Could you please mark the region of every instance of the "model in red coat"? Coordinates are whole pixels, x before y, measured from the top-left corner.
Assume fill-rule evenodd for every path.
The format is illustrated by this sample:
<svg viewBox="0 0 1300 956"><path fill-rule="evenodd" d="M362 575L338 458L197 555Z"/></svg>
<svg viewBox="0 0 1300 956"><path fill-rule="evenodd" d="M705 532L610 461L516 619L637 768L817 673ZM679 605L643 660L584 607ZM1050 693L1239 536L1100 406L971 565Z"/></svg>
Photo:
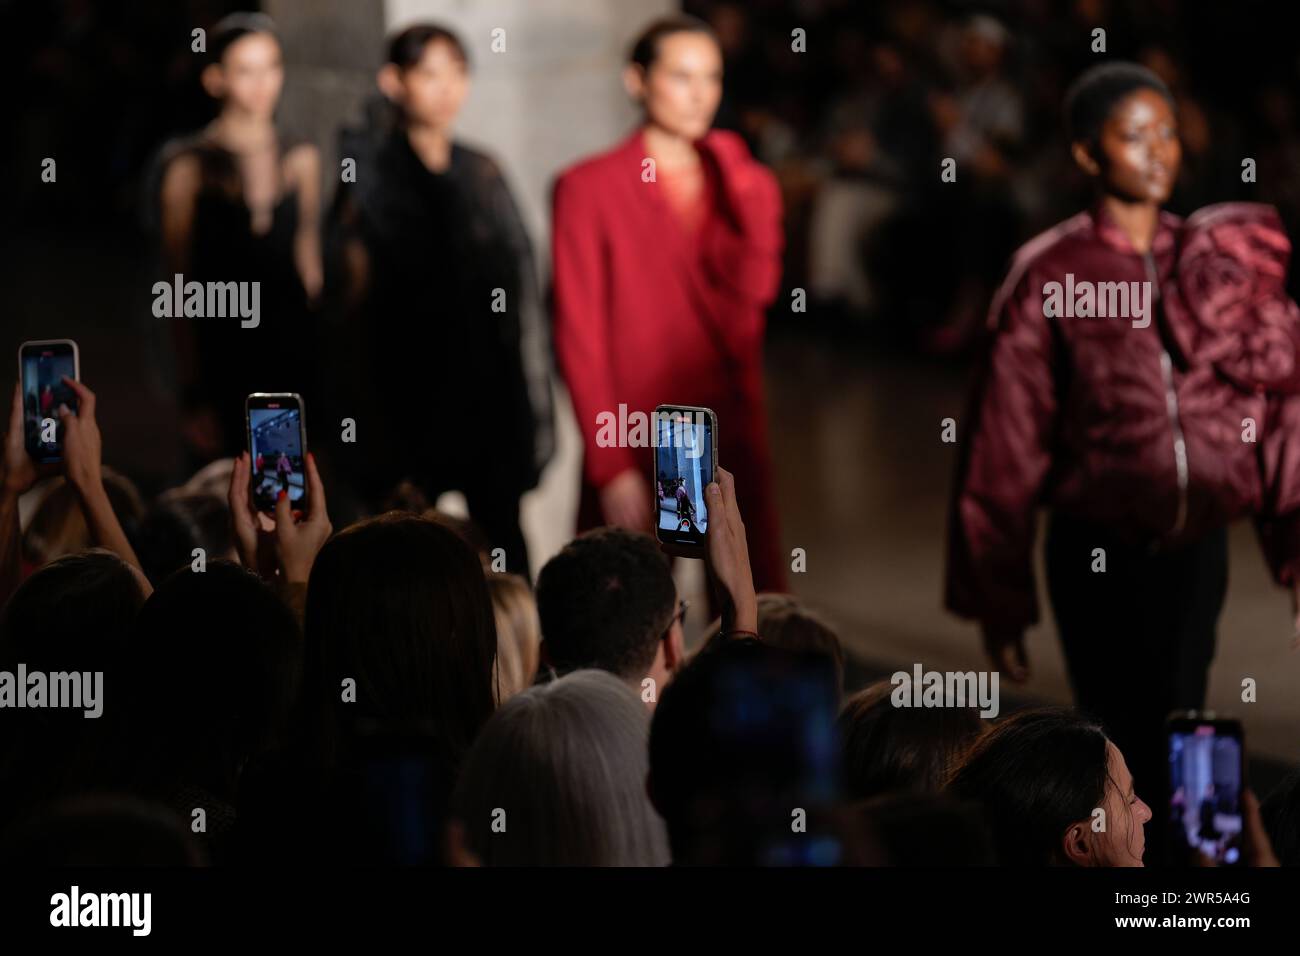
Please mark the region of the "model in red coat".
<svg viewBox="0 0 1300 956"><path fill-rule="evenodd" d="M1067 103L1076 162L1100 187L1095 206L1024 245L992 307L992 348L966 426L952 513L946 598L949 609L980 621L992 663L1014 681L1028 676L1023 632L1039 618L1032 561L1037 510L1052 512L1046 545L1047 584L1078 706L1100 719L1128 759L1140 793L1159 794L1167 765L1161 729L1169 711L1202 708L1227 578L1227 525L1244 516L1254 517L1277 582L1294 590L1300 580L1300 312L1283 287L1290 246L1275 211L1253 203L1206 207L1184 221L1160 210L1176 180L1181 153L1170 93L1154 75L1134 65L1111 63L1083 75Z"/></svg>
<svg viewBox="0 0 1300 956"><path fill-rule="evenodd" d="M684 18L653 25L634 46L624 82L644 108L644 124L614 148L577 164L559 176L554 192L553 235L556 353L583 434L585 458L579 524L582 529L604 523L650 531L654 500L648 448L599 446L597 417L603 412L651 413L661 403L712 407L717 412L719 460L736 475L738 497L745 509L755 585L761 590L783 589L785 578L771 484L761 364L765 309L778 292L782 242L780 193L772 173L752 159L738 135L709 129L721 92L721 53L708 28Z"/></svg>

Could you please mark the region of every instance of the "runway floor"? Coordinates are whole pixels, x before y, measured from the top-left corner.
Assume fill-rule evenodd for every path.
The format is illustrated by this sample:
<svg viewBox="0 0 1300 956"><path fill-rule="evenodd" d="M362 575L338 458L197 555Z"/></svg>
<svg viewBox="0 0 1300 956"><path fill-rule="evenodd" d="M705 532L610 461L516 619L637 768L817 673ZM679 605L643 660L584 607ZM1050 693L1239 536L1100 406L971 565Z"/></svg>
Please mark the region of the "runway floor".
<svg viewBox="0 0 1300 956"><path fill-rule="evenodd" d="M927 670L965 670L985 666L977 628L942 611L941 596L947 504L957 447L940 441L942 418L962 418L966 396L964 372L937 362L894 355L876 357L827 345L780 339L769 348L768 374L770 410L786 548L803 547L807 553L807 573L793 576L796 592L834 618L850 651L872 670L890 672L921 662ZM1251 752L1293 763L1300 758L1300 651L1293 651L1290 597L1272 583L1249 522L1239 522L1230 531L1230 581L1206 706L1243 719ZM1032 679L1015 693L1067 704L1071 695L1053 623L1048 619L1028 634ZM1247 676L1256 679L1257 701L1241 703L1241 681ZM1040 608L1049 608L1044 589L1039 543Z"/></svg>

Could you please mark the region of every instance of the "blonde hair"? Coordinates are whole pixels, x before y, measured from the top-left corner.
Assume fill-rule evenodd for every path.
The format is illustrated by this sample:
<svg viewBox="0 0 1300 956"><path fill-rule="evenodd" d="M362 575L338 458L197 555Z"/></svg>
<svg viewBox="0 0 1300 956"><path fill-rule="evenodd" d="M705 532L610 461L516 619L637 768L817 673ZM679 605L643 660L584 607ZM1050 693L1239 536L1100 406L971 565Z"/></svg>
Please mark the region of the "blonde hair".
<svg viewBox="0 0 1300 956"><path fill-rule="evenodd" d="M532 685L538 670L540 654L540 626L536 604L532 591L525 579L515 574L488 572L486 577L495 619L498 645L497 649L495 683L499 697L498 706L514 695Z"/></svg>
<svg viewBox="0 0 1300 956"><path fill-rule="evenodd" d="M61 557L81 552L93 546L94 542L75 490L63 477L56 477L45 484L39 499L23 532L22 545L24 556L33 565L42 566ZM129 536L136 530L145 510L141 496L131 480L106 466L103 470L103 484L113 511Z"/></svg>

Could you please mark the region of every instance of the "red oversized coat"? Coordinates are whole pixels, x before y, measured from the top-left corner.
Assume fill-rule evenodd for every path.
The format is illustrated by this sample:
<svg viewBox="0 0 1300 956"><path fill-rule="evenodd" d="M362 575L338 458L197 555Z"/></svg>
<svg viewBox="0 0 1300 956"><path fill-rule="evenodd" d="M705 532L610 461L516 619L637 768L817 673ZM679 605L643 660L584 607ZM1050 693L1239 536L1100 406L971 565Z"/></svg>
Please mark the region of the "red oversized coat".
<svg viewBox="0 0 1300 956"><path fill-rule="evenodd" d="M755 583L760 590L784 588L785 574L771 484L762 373L764 310L778 293L783 242L780 193L773 174L751 157L741 138L730 132L713 130L697 143L704 165L709 203L702 227L692 235L671 208L661 183L642 178L646 149L639 129L611 150L581 161L561 174L554 189L553 227L555 343L558 364L570 392L584 442L584 482L579 529L602 523L596 490L630 467L650 477L652 465L650 449L597 446L597 415L626 408L648 414L659 404L705 405L718 413L718 462L736 475L738 501L746 523Z"/></svg>

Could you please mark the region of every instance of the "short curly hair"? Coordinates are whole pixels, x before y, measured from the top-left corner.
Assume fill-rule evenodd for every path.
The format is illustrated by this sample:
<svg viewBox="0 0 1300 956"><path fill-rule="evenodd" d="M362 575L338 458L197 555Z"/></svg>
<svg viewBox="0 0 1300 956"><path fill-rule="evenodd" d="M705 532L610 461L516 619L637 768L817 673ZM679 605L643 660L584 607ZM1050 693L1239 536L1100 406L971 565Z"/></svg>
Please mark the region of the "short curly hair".
<svg viewBox="0 0 1300 956"><path fill-rule="evenodd" d="M1174 97L1166 85L1154 72L1136 63L1124 61L1114 61L1100 64L1087 70L1072 83L1066 94L1064 104L1067 136L1071 142L1082 142L1093 146L1099 139L1101 127L1117 105L1134 92L1144 89L1152 90L1164 98L1175 109Z"/></svg>
<svg viewBox="0 0 1300 956"><path fill-rule="evenodd" d="M668 562L651 536L615 528L601 528L583 534L566 546L542 568L537 581L536 595L547 659L560 672L583 668L597 668L627 679L642 677L653 663L659 642L673 619L676 591Z"/></svg>

